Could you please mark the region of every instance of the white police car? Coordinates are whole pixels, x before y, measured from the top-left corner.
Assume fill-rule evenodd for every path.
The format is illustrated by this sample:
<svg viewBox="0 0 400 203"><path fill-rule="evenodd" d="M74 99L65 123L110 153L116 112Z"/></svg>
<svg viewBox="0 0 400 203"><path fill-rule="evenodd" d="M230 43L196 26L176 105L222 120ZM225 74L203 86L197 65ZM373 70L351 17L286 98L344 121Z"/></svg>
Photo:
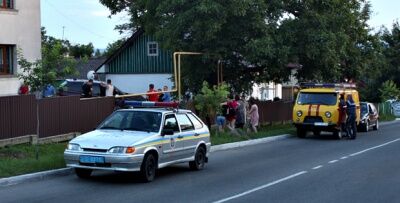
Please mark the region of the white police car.
<svg viewBox="0 0 400 203"><path fill-rule="evenodd" d="M64 153L65 161L68 167L73 167L78 177L85 178L89 177L93 170L132 171L140 171L143 181L149 182L154 179L156 170L175 163L189 162L190 169L201 170L208 160L208 156L211 144L209 129L195 114L188 110L175 109L169 108L137 108L129 109L117 110L101 123L97 129L88 133L82 135L70 141L67 148ZM157 104L157 102L141 102L147 106Z"/></svg>

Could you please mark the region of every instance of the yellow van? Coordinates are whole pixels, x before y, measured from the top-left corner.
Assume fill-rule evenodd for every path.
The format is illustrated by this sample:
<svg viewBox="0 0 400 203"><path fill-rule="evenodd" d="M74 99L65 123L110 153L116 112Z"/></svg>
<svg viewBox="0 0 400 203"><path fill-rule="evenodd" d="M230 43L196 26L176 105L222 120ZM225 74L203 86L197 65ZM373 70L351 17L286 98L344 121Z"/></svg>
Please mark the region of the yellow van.
<svg viewBox="0 0 400 203"><path fill-rule="evenodd" d="M345 83L337 84L300 83L300 90L297 96L296 102L293 109L293 115L292 113L293 122L297 129L297 136L301 138L305 137L308 131L312 131L316 135L320 135L321 131L333 132L334 136L338 138L342 138L342 134L340 130L340 124L339 97L343 94L346 100L347 95L351 95L356 105L356 122L359 123L360 119L360 106L359 95L357 90L355 84L349 84Z"/></svg>

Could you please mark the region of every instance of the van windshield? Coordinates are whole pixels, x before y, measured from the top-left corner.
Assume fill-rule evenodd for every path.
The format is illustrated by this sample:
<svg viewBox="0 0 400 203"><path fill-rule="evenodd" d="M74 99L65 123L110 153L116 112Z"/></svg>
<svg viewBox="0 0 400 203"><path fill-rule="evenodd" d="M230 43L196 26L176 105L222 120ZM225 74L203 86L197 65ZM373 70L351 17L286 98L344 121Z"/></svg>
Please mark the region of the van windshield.
<svg viewBox="0 0 400 203"><path fill-rule="evenodd" d="M316 93L300 92L298 97L297 104L304 105L312 104L329 105L336 105L337 101L338 101L337 97L337 93Z"/></svg>

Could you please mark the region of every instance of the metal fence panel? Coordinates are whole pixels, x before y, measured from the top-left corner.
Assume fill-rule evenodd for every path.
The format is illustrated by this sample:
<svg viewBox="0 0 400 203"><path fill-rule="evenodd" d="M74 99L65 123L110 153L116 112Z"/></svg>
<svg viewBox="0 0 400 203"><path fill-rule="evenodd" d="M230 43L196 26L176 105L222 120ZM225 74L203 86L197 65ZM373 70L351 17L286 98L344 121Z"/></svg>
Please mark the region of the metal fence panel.
<svg viewBox="0 0 400 203"><path fill-rule="evenodd" d="M9 107L10 105L10 101L9 97L0 97L0 139L6 139L12 137L11 128L11 121L10 116L11 118L11 112Z"/></svg>
<svg viewBox="0 0 400 203"><path fill-rule="evenodd" d="M13 137L18 136L31 135L36 134L37 117L36 119L37 111L36 100L34 95L23 95L19 96L14 96L10 97L10 110L11 116L10 114L12 133Z"/></svg>

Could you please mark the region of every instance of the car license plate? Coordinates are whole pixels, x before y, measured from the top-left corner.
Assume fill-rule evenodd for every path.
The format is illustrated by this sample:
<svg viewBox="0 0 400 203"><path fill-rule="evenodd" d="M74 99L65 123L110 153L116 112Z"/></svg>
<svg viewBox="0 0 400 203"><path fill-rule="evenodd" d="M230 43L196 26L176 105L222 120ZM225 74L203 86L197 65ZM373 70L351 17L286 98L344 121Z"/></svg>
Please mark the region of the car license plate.
<svg viewBox="0 0 400 203"><path fill-rule="evenodd" d="M80 156L79 159L81 163L105 163L105 161L104 157L94 156Z"/></svg>
<svg viewBox="0 0 400 203"><path fill-rule="evenodd" d="M313 124L316 126L328 126L328 123L321 122L317 122Z"/></svg>

